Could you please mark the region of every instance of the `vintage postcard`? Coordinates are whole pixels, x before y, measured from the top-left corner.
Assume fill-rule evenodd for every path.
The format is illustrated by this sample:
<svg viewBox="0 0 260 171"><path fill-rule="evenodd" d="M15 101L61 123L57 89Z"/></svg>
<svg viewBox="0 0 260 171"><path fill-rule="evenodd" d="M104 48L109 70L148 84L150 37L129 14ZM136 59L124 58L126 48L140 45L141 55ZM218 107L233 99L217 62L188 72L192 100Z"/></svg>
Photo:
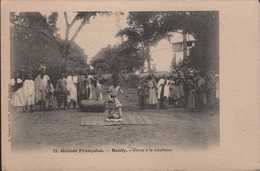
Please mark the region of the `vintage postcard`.
<svg viewBox="0 0 260 171"><path fill-rule="evenodd" d="M260 168L260 57L259 49L260 41L259 20L260 22L259 1L241 1L141 1L45 1L4 1L1 5L1 96L2 143L3 169L7 171L39 171L124 170L158 171L171 170L255 170Z"/></svg>

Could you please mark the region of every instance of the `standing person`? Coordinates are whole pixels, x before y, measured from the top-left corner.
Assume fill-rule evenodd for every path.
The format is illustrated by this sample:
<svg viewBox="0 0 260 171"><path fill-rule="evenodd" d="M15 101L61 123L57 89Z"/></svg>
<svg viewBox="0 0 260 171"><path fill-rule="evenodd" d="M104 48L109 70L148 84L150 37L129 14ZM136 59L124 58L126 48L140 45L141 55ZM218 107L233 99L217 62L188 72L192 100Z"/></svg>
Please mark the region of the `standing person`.
<svg viewBox="0 0 260 171"><path fill-rule="evenodd" d="M144 88L144 80L140 80L139 83L137 90L138 100L138 104L141 110L142 108L143 110L145 101L144 97L145 99Z"/></svg>
<svg viewBox="0 0 260 171"><path fill-rule="evenodd" d="M79 77L74 70L72 73L72 80L75 85L77 92L77 101L78 99L78 89Z"/></svg>
<svg viewBox="0 0 260 171"><path fill-rule="evenodd" d="M93 85L94 77L92 75L88 74L87 77L87 82L86 86L87 94L87 99L93 99Z"/></svg>
<svg viewBox="0 0 260 171"><path fill-rule="evenodd" d="M118 81L113 81L113 85L109 87L108 93L109 105L113 105L109 107L111 108L110 109L114 109L118 111L118 114L112 113L112 111L110 110L108 112L108 116L106 120L107 121L122 121L122 104L119 100L119 96L120 94L124 94L124 92L121 88L118 83Z"/></svg>
<svg viewBox="0 0 260 171"><path fill-rule="evenodd" d="M164 94L164 98L168 105L169 101L170 91L170 86L171 82L169 77L167 77L165 81Z"/></svg>
<svg viewBox="0 0 260 171"><path fill-rule="evenodd" d="M144 83L143 87L144 89L144 107L148 107L147 106L149 103L149 91L148 80L145 80Z"/></svg>
<svg viewBox="0 0 260 171"><path fill-rule="evenodd" d="M179 93L180 97L179 100L179 104L182 108L184 105L184 98L185 94L184 91L183 78L180 78L179 81L179 91L180 95Z"/></svg>
<svg viewBox="0 0 260 171"><path fill-rule="evenodd" d="M24 107L25 105L25 100L23 90L23 80L22 75L20 76L21 75L17 72L16 71L14 78L11 79L11 90L12 88L11 104L15 107Z"/></svg>
<svg viewBox="0 0 260 171"><path fill-rule="evenodd" d="M196 107L196 100L195 98L196 94L195 96L196 90L195 83L192 78L190 78L187 80L188 92L187 107L189 109L192 111L194 111Z"/></svg>
<svg viewBox="0 0 260 171"><path fill-rule="evenodd" d="M79 76L78 79L77 93L78 97L78 103L80 106L81 100L88 98L86 96L86 77L83 73L83 71L81 71Z"/></svg>
<svg viewBox="0 0 260 171"><path fill-rule="evenodd" d="M154 81L153 81L151 76L149 76L148 79L147 86L148 84L149 91L148 104L153 106L157 104L158 100L157 102L156 91L156 90L155 86L156 88Z"/></svg>
<svg viewBox="0 0 260 171"><path fill-rule="evenodd" d="M72 76L70 73L67 77L66 81L67 91L68 89L68 94L67 98L68 108L70 108L70 105L73 104L73 108L75 109L77 104L77 90L72 78Z"/></svg>
<svg viewBox="0 0 260 171"><path fill-rule="evenodd" d="M175 107L180 107L180 100L181 96L180 83L180 79L178 78L176 78L175 89L175 99L176 97L175 102Z"/></svg>
<svg viewBox="0 0 260 171"><path fill-rule="evenodd" d="M24 82L23 87L24 94L25 100L25 111L28 111L33 112L33 106L35 103L35 85L31 74L28 74Z"/></svg>
<svg viewBox="0 0 260 171"><path fill-rule="evenodd" d="M159 101L159 108L164 108L164 94L165 80L166 79L162 78L158 81L157 85L158 93L157 97Z"/></svg>
<svg viewBox="0 0 260 171"><path fill-rule="evenodd" d="M57 101L59 110L61 107L61 105L63 105L63 109L65 110L67 106L67 96L68 92L67 94L66 78L64 74L61 74L59 79L57 81L55 91Z"/></svg>
<svg viewBox="0 0 260 171"><path fill-rule="evenodd" d="M172 103L174 106L175 108L177 105L178 89L177 82L177 78L175 78L174 81L171 82L170 89Z"/></svg>
<svg viewBox="0 0 260 171"><path fill-rule="evenodd" d="M38 104L40 104L41 100L41 95L40 88L42 79L41 78L41 74L39 73L36 77L34 81L35 85L35 102L36 106Z"/></svg>
<svg viewBox="0 0 260 171"><path fill-rule="evenodd" d="M97 85L97 81L96 77L93 77L91 80L91 84L90 88L92 93L92 95L90 99L93 100L99 101L98 100L98 94Z"/></svg>
<svg viewBox="0 0 260 171"><path fill-rule="evenodd" d="M173 78L171 78L169 86L169 92L170 90L169 97L169 104L173 105L174 103L174 94L175 92L174 87L174 83Z"/></svg>
<svg viewBox="0 0 260 171"><path fill-rule="evenodd" d="M200 75L198 75L196 79L197 89L197 100L198 104L197 102L198 105L197 106L199 110L200 110L205 107L207 102L206 95L206 83L204 78Z"/></svg>
<svg viewBox="0 0 260 171"><path fill-rule="evenodd" d="M49 79L50 81L50 77L47 75L46 70L43 69L41 76L40 92L41 96L40 109L42 110L46 110L47 92L47 84Z"/></svg>
<svg viewBox="0 0 260 171"><path fill-rule="evenodd" d="M183 104L184 107L187 107L188 101L189 87L188 82L189 78L188 80L188 75L186 75L183 80L183 89L184 91Z"/></svg>
<svg viewBox="0 0 260 171"><path fill-rule="evenodd" d="M46 92L47 90L46 94L47 98L46 96L46 101L48 110L49 110L53 109L54 105L54 89L53 85L50 80L47 81Z"/></svg>
<svg viewBox="0 0 260 171"><path fill-rule="evenodd" d="M97 100L102 102L103 100L103 92L102 94L103 87L99 80L97 78L96 86L96 90Z"/></svg>

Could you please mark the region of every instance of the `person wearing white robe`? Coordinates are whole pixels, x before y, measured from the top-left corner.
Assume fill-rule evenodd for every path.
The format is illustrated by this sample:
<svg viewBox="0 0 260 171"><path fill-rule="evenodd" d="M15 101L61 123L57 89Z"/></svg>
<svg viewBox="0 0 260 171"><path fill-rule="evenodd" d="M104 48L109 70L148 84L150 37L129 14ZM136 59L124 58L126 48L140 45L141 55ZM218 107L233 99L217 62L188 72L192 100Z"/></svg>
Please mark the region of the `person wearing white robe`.
<svg viewBox="0 0 260 171"><path fill-rule="evenodd" d="M16 78L12 79L11 82L11 86L16 86L17 88L17 85L20 85L19 88L18 87L12 95L11 100L11 104L16 107L23 107L25 106L25 102L24 93L22 85L23 84L23 80L19 78L14 79Z"/></svg>
<svg viewBox="0 0 260 171"><path fill-rule="evenodd" d="M73 81L73 77L70 75L68 75L66 81L67 89L69 93L67 98L68 106L69 108L70 106L70 104L73 103L74 107L75 108L76 108L77 98L77 89L75 83Z"/></svg>
<svg viewBox="0 0 260 171"><path fill-rule="evenodd" d="M39 81L40 85L39 87L40 93L40 109L42 110L46 110L47 95L46 91L47 93L47 84L49 79L50 81L50 77L46 74L41 74L41 80Z"/></svg>
<svg viewBox="0 0 260 171"><path fill-rule="evenodd" d="M41 100L41 93L40 89L41 85L41 80L42 82L41 76L39 73L35 79L34 84L35 82L35 104L38 104Z"/></svg>
<svg viewBox="0 0 260 171"><path fill-rule="evenodd" d="M158 93L157 94L157 98L160 99L161 98L161 94L163 86L165 82L166 81L162 78L158 81L157 85Z"/></svg>
<svg viewBox="0 0 260 171"><path fill-rule="evenodd" d="M29 78L25 80L23 86L24 95L25 99L26 108L27 110L30 106L30 111L32 111L32 107L35 103L35 86L34 82L31 77L27 77Z"/></svg>
<svg viewBox="0 0 260 171"><path fill-rule="evenodd" d="M92 75L88 75L87 78L87 83L86 88L88 91L88 99L93 99L94 98L94 94L93 96L94 93L93 90L94 90L93 86L94 78Z"/></svg>
<svg viewBox="0 0 260 171"><path fill-rule="evenodd" d="M44 74L42 79L42 83L43 87L45 87L46 89L47 85L49 79L50 81L50 77L46 74Z"/></svg>
<svg viewBox="0 0 260 171"><path fill-rule="evenodd" d="M165 82L164 93L164 97L168 98L170 94L170 81L168 78Z"/></svg>
<svg viewBox="0 0 260 171"><path fill-rule="evenodd" d="M101 85L99 81L97 81L97 88L96 86L97 92L97 100L102 101L103 101L102 88L102 83Z"/></svg>

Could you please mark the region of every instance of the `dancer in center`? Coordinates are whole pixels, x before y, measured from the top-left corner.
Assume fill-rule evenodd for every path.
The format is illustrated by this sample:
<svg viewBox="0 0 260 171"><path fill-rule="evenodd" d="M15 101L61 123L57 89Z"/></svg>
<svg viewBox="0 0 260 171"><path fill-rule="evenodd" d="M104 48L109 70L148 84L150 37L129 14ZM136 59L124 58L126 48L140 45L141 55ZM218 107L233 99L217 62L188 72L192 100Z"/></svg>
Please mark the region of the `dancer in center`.
<svg viewBox="0 0 260 171"><path fill-rule="evenodd" d="M110 87L108 91L108 115L106 119L106 121L122 121L122 104L119 100L119 96L120 94L124 94L124 92L119 85L118 81L113 81L113 85L111 86ZM128 97L127 95L124 96Z"/></svg>

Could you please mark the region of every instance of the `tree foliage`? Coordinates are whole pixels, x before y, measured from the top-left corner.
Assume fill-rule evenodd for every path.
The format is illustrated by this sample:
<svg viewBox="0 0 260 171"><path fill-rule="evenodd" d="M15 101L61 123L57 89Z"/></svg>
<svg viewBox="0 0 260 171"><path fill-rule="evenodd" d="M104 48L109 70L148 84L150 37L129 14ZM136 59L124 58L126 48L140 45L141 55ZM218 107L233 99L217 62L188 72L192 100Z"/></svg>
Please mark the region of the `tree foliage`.
<svg viewBox="0 0 260 171"><path fill-rule="evenodd" d="M26 12L24 13L12 13L10 18L11 26L11 68L13 72L18 69L19 70L23 70L36 74L41 64L45 64L47 66L49 74L54 77L58 75L56 74L63 68L62 57L61 49L65 41L60 39L56 36L57 32L57 28L56 25L58 14L54 13L48 16L44 16L40 13L36 12ZM68 68L84 68L86 65L86 56L83 50L75 42L71 42L71 47L68 54Z"/></svg>
<svg viewBox="0 0 260 171"><path fill-rule="evenodd" d="M100 65L100 63L104 63L108 65L109 68L105 71L112 72L122 72L120 71L129 72L133 72L138 69L141 68L144 62L144 59L142 55L142 51L133 44L128 43L130 42L126 42L112 47L108 46L99 51L92 59L90 62L95 66ZM106 69L108 67L104 65L103 65Z"/></svg>
<svg viewBox="0 0 260 171"><path fill-rule="evenodd" d="M143 56L147 61L149 66L150 57L149 54L150 53L149 48L150 46L155 44L164 37L170 32L176 31L180 29L187 33L191 33L196 39L196 45L192 53L192 58L191 60L193 65L198 68L205 71L212 70L218 70L217 66L218 66L218 13L215 11L209 11L205 12L201 11L191 11L189 12L185 11L167 12L169 11L161 12L151 12L130 12L128 19L128 27L118 33L118 36L127 36L130 43L141 44L143 49Z"/></svg>

